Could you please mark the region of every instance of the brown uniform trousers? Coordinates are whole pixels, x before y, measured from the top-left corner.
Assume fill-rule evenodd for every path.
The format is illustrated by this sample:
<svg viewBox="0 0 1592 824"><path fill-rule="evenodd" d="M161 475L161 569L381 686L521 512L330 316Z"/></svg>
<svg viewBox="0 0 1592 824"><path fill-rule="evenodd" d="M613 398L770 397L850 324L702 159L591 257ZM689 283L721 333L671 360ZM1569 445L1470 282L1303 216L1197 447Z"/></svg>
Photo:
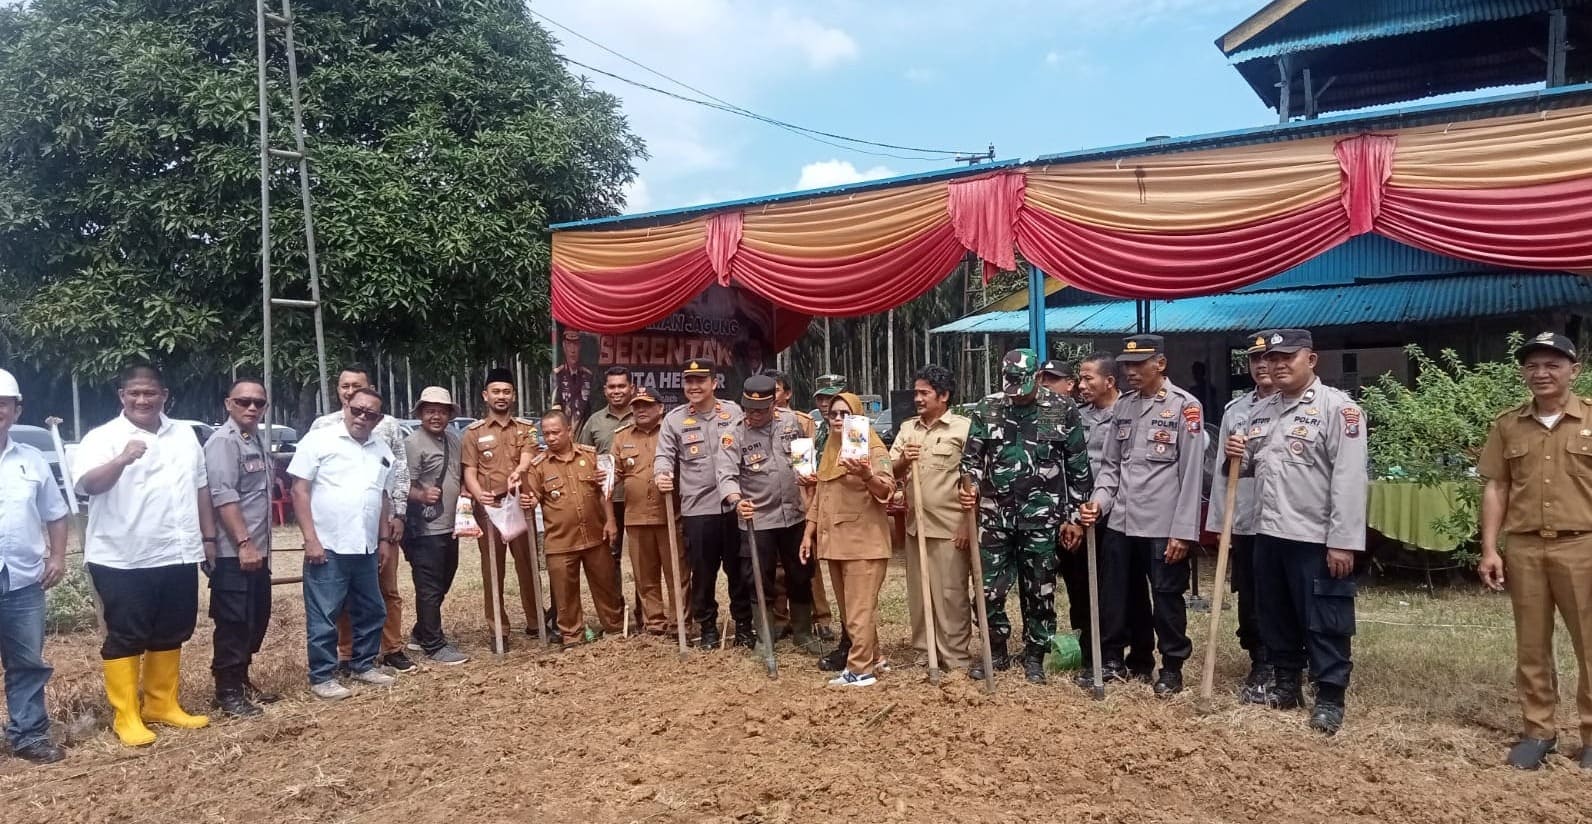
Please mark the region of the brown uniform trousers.
<svg viewBox="0 0 1592 824"><path fill-rule="evenodd" d="M602 491L596 475L596 452L588 446L577 446L561 456L547 451L535 457L525 475L524 487L542 504L550 588L558 608L558 626L565 646L581 642L585 627L580 595L580 573L583 569L601 626L605 632L620 632L623 619L621 594L613 560L602 532L605 522Z"/></svg>
<svg viewBox="0 0 1592 824"><path fill-rule="evenodd" d="M506 545L499 540L482 507L476 506L474 515L483 535L477 540L480 557L484 614L489 631L496 626L495 617L506 630L511 626L505 607L498 616L494 616L493 604L504 605L504 581L507 576L506 555L512 555L527 630L534 633L541 620L540 607L535 601L534 575L538 575L530 535L524 536ZM474 473L478 484L488 493L502 495L507 493L510 481L523 451L538 449L535 426L523 419L509 418L507 423L488 418L471 423L461 435L461 464L465 473ZM499 574L496 583L492 578L493 563Z"/></svg>
<svg viewBox="0 0 1592 824"><path fill-rule="evenodd" d="M610 449L618 479L616 490L622 489L626 500L625 545L629 548L632 573L641 611L636 621L648 632L662 635L676 631L675 602L688 583L675 581L673 564L669 560L670 542L667 530L663 495L654 484L653 467L659 426L646 433L631 425L625 425L615 431ZM685 539L677 533L674 545L680 548L677 564L683 579L689 575L683 549ZM667 604L664 597L665 587L668 591Z"/></svg>
<svg viewBox="0 0 1592 824"><path fill-rule="evenodd" d="M875 499L862 481L849 474L832 480L820 480L816 486L807 521L817 526L817 556L828 563L832 585L841 608L843 621L852 645L847 661L847 670L858 675L872 673L881 659L877 631L878 600L892 550L891 528L884 502ZM875 474L890 477L889 455L881 448L875 448L870 456Z"/></svg>
<svg viewBox="0 0 1592 824"><path fill-rule="evenodd" d="M1572 397L1552 431L1535 419L1531 402L1505 412L1496 419L1478 462L1478 472L1490 481L1507 483L1507 500L1503 523L1505 576L1513 607L1517 649L1516 684L1526 736L1539 739L1555 739L1558 693L1552 641L1556 611L1566 624L1578 664L1577 702L1582 746L1592 746L1592 628L1592 399Z"/></svg>

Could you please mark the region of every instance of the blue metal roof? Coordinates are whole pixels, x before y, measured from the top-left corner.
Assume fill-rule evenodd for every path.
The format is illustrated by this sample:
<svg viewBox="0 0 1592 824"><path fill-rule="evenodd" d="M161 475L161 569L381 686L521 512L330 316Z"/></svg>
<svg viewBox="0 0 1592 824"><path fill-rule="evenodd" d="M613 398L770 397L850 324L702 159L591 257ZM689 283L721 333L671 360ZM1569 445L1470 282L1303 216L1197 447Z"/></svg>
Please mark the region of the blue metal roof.
<svg viewBox="0 0 1592 824"><path fill-rule="evenodd" d="M1246 41L1228 57L1235 64L1252 60L1475 23L1509 19L1543 12L1575 3L1562 0L1377 0L1373 2L1317 1L1304 4Z"/></svg>
<svg viewBox="0 0 1592 824"><path fill-rule="evenodd" d="M1196 298L1151 302L1152 329L1160 333L1244 332L1258 328L1312 328L1366 324L1387 324L1457 320L1480 316L1519 314L1571 307L1592 307L1592 279L1568 273L1512 271L1492 274L1441 276L1275 291L1241 292ZM1047 308L1046 329L1054 335L1132 335L1136 318L1134 301L1114 301ZM1023 333L1029 328L1026 310L977 314L931 329L932 333Z"/></svg>
<svg viewBox="0 0 1592 824"><path fill-rule="evenodd" d="M1176 153L1196 150L1267 143L1511 115L1592 103L1592 82L1581 84L1435 104L1413 105L1377 111L1341 115L1156 141L1147 141L1040 156L1028 161L1013 160L940 170L821 189L797 191L694 206L552 224L550 230L626 228L665 224L702 214L766 204L793 202L831 195L862 192L891 187L988 173L996 170L1063 163Z"/></svg>

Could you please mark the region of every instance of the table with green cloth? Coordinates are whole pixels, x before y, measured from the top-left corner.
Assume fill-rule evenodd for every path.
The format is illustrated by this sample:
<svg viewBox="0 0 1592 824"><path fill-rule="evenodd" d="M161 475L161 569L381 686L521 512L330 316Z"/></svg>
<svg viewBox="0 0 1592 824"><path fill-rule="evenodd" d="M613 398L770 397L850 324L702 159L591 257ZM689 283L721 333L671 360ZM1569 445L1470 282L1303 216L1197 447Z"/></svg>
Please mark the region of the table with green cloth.
<svg viewBox="0 0 1592 824"><path fill-rule="evenodd" d="M1433 522L1452 513L1460 486L1454 482L1425 485L1407 481L1377 480L1370 484L1367 519L1368 526L1389 538L1429 551L1451 552L1457 548L1457 542L1433 528Z"/></svg>

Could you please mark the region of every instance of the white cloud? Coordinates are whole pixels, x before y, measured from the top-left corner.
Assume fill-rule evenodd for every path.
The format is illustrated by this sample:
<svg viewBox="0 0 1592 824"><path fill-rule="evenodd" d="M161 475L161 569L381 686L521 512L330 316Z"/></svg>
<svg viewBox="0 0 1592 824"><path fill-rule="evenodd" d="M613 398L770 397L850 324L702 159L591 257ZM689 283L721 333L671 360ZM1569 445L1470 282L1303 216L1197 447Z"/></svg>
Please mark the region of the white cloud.
<svg viewBox="0 0 1592 824"><path fill-rule="evenodd" d="M822 70L858 57L859 49L855 40L844 30L825 25L807 17L798 17L783 9L775 9L770 23L780 35L780 40L797 48L805 55L810 67Z"/></svg>
<svg viewBox="0 0 1592 824"><path fill-rule="evenodd" d="M1065 72L1084 77L1091 77L1100 73L1100 69L1093 61L1086 50L1074 48L1061 48L1048 51L1043 60L1046 67L1053 70Z"/></svg>
<svg viewBox="0 0 1592 824"><path fill-rule="evenodd" d="M625 206L624 211L632 213L649 211L652 207L652 198L646 180L639 176L624 187Z"/></svg>
<svg viewBox="0 0 1592 824"><path fill-rule="evenodd" d="M822 188L885 178L897 175L895 171L885 166L880 165L859 171L851 162L834 159L806 164L802 169L800 177L795 187L798 190Z"/></svg>

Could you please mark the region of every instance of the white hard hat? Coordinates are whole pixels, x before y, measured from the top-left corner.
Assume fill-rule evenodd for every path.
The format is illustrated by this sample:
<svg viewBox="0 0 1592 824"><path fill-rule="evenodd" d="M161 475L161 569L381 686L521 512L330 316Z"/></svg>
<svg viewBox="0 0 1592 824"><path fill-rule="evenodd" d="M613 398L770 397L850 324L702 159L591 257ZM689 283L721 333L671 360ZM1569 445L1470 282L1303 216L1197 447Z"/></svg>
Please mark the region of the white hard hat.
<svg viewBox="0 0 1592 824"><path fill-rule="evenodd" d="M15 377L8 371L0 368L0 397L9 397L16 398L19 402L22 398L18 382Z"/></svg>

